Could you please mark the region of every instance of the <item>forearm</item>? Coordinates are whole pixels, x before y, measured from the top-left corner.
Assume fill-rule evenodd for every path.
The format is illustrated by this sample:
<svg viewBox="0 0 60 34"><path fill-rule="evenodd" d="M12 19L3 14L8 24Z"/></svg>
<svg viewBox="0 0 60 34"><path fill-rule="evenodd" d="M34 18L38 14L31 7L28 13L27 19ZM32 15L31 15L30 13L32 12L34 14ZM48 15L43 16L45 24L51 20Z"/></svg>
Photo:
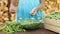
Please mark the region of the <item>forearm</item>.
<svg viewBox="0 0 60 34"><path fill-rule="evenodd" d="M17 1L18 0L11 0L10 5L15 5Z"/></svg>
<svg viewBox="0 0 60 34"><path fill-rule="evenodd" d="M38 7L37 6L35 10L38 10L44 8L42 6L44 5L45 1L46 0L40 0L40 5Z"/></svg>
<svg viewBox="0 0 60 34"><path fill-rule="evenodd" d="M11 0L11 2L9 3L13 4L17 1L15 0Z"/></svg>
<svg viewBox="0 0 60 34"><path fill-rule="evenodd" d="M45 2L45 0L40 0L40 4L44 4Z"/></svg>

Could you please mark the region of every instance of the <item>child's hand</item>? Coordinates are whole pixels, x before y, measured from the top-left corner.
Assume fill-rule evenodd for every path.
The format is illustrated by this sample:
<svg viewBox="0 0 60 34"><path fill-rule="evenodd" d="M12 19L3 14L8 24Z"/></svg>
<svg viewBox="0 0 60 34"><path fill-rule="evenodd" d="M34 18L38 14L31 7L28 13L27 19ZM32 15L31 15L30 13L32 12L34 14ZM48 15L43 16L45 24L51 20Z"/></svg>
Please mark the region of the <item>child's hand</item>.
<svg viewBox="0 0 60 34"><path fill-rule="evenodd" d="M31 16L34 16L35 15L37 11L37 7L35 7L35 9L34 7L30 13Z"/></svg>
<svg viewBox="0 0 60 34"><path fill-rule="evenodd" d="M16 11L16 7L15 6L11 4L9 10L9 12L15 11L14 12Z"/></svg>
<svg viewBox="0 0 60 34"><path fill-rule="evenodd" d="M38 9L42 9L45 5L44 4L40 4L40 6L33 8L31 12L30 13L31 16L34 16L36 13Z"/></svg>

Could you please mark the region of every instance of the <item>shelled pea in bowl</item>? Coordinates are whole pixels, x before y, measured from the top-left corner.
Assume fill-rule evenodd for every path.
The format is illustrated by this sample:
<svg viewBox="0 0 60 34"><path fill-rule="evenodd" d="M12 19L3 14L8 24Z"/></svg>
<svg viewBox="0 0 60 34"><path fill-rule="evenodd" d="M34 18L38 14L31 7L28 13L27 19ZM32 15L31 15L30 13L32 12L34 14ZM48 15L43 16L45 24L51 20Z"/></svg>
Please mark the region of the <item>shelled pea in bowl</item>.
<svg viewBox="0 0 60 34"><path fill-rule="evenodd" d="M22 20L23 19L19 20L20 25L24 28L27 29L35 29L39 28L40 22L41 24L40 20L34 20L30 19Z"/></svg>

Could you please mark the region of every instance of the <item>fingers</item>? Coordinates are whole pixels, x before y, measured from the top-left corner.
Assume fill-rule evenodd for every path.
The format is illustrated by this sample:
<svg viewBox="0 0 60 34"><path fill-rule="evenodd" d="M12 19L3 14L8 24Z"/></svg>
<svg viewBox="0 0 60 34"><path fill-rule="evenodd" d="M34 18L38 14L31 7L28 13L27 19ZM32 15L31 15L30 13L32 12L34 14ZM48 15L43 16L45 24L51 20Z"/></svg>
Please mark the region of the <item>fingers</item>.
<svg viewBox="0 0 60 34"><path fill-rule="evenodd" d="M14 5L10 5L10 7L9 12L13 12L11 11L15 12L16 11L16 7Z"/></svg>
<svg viewBox="0 0 60 34"><path fill-rule="evenodd" d="M35 15L37 11L33 10L30 12L31 17L32 16L34 16Z"/></svg>

